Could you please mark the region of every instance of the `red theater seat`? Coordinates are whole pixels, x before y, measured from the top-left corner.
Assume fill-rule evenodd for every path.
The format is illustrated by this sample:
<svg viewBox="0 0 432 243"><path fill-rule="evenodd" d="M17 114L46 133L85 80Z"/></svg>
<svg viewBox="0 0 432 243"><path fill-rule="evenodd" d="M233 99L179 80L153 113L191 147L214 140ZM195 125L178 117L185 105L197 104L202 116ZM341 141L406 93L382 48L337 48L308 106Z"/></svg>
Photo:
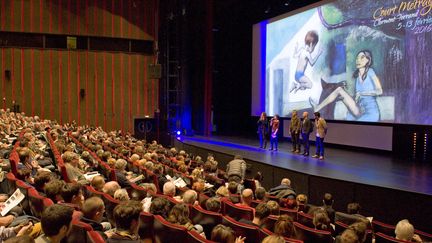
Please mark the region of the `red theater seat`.
<svg viewBox="0 0 432 243"><path fill-rule="evenodd" d="M43 197L44 196L39 195L39 193L33 188L29 188L31 189L28 189L29 202L30 206L30 211L32 215L38 218L42 217L41 216L41 214L44 210L46 208L54 204L51 199Z"/></svg>
<svg viewBox="0 0 432 243"><path fill-rule="evenodd" d="M379 232L375 234L375 243L407 243L410 241L407 241L399 240L395 238Z"/></svg>
<svg viewBox="0 0 432 243"><path fill-rule="evenodd" d="M223 216L223 224L230 227L235 231L236 235L236 237L241 236L246 238L245 242L252 243L256 243L260 242L259 228L256 226L251 225L242 223L237 221L234 219L228 216Z"/></svg>
<svg viewBox="0 0 432 243"><path fill-rule="evenodd" d="M66 237L66 242L70 243L81 242L86 243L87 241L87 232L92 231L93 231L93 228L88 224L75 219L76 220L72 220L72 227L70 232L67 238Z"/></svg>
<svg viewBox="0 0 432 243"><path fill-rule="evenodd" d="M103 243L106 241L103 238L98 232L94 231L87 231L87 242L90 243Z"/></svg>
<svg viewBox="0 0 432 243"><path fill-rule="evenodd" d="M153 240L154 236L153 228L154 222L154 215L149 213L143 212L140 213L139 226L138 233L141 239L149 239Z"/></svg>
<svg viewBox="0 0 432 243"><path fill-rule="evenodd" d="M281 215L285 214L289 216L295 221L299 220L298 219L297 214L298 214L297 210L293 209L285 208L281 207L280 210L280 215Z"/></svg>
<svg viewBox="0 0 432 243"><path fill-rule="evenodd" d="M331 243L333 242L333 238L330 232L326 231L318 230L303 225L297 222L294 222L295 230L296 228L297 237L301 240L306 243Z"/></svg>
<svg viewBox="0 0 432 243"><path fill-rule="evenodd" d="M195 231L193 230L189 230L187 236L187 241L185 242L192 243L212 243L215 241L208 240ZM207 236L207 235L205 236L209 238L212 236Z"/></svg>
<svg viewBox="0 0 432 243"><path fill-rule="evenodd" d="M85 197L85 198L89 198L94 196L102 198L104 194L103 192L100 192L95 189L92 186L86 185L82 187Z"/></svg>
<svg viewBox="0 0 432 243"><path fill-rule="evenodd" d="M313 216L311 215L309 215L303 212L298 212L297 215L297 222L301 223L303 225L307 226L311 228L313 228L315 227L313 223Z"/></svg>
<svg viewBox="0 0 432 243"><path fill-rule="evenodd" d="M238 206L227 200L222 200L221 203L225 205L223 206L224 210L224 215L230 216L232 218L238 221L238 220L242 219L253 220L254 214L253 210L251 208L241 207L243 206Z"/></svg>
<svg viewBox="0 0 432 243"><path fill-rule="evenodd" d="M10 172L6 174L7 186L9 189L10 190L6 193L9 195L11 195L15 192L16 188L16 181L18 180L12 172Z"/></svg>
<svg viewBox="0 0 432 243"><path fill-rule="evenodd" d="M372 222L372 226L375 233L382 233L388 236L395 236L395 226L393 225L388 224L381 222L377 220L373 220Z"/></svg>
<svg viewBox="0 0 432 243"><path fill-rule="evenodd" d="M221 214L205 210L198 206L190 206L190 217L188 217L192 220L193 224L199 224L203 226L204 230L205 233L207 237L210 237L212 229L217 225L221 223L222 223L222 216Z"/></svg>
<svg viewBox="0 0 432 243"><path fill-rule="evenodd" d="M154 225L153 229L156 242L187 242L188 237L188 233L186 228L169 222L159 215L154 215Z"/></svg>

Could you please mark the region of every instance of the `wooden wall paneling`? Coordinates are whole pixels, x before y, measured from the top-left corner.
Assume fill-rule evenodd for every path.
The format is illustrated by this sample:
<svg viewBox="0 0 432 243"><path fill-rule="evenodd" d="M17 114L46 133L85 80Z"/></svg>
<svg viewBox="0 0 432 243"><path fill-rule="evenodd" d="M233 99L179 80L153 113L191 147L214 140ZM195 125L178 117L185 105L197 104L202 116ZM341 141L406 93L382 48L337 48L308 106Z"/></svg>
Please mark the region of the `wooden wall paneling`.
<svg viewBox="0 0 432 243"><path fill-rule="evenodd" d="M69 112L70 114L69 105L69 99L70 95L69 85L70 81L68 77L68 67L70 53L69 51L59 51L59 58L61 58L61 66L60 64L61 70L59 71L60 85L59 89L60 93L59 96L61 104L60 103L59 111L61 115L60 116L60 122L63 124L69 122ZM61 23L66 22L66 18L62 18ZM63 26L63 24L61 28L65 27Z"/></svg>
<svg viewBox="0 0 432 243"><path fill-rule="evenodd" d="M96 105L97 99L95 87L96 87L97 76L96 69L96 64L97 56L96 58L97 53L95 52L87 52L86 56L86 60L88 54L88 61L86 73L86 77L87 81L86 86L87 86L86 91L86 104L88 116L87 115L87 120L89 125L96 125L96 120L97 114Z"/></svg>
<svg viewBox="0 0 432 243"><path fill-rule="evenodd" d="M153 115L151 112L151 103L149 95L149 87L151 87L148 79L147 78L147 66L148 60L147 56L143 56L143 63L141 64L142 66L143 72L141 78L143 82L143 88L142 92L143 100L143 108L144 106L143 112L145 115L149 115L149 114Z"/></svg>
<svg viewBox="0 0 432 243"><path fill-rule="evenodd" d="M97 67L96 65L97 73L97 77L98 77L96 85L95 85L97 93L97 98L98 108L95 112L99 115L97 117L98 125L106 129L105 115L106 108L104 104L106 97L104 97L105 90L104 89L104 80L106 79L104 69L104 57L107 53L99 53L101 54L97 54Z"/></svg>
<svg viewBox="0 0 432 243"><path fill-rule="evenodd" d="M123 120L122 111L122 107L123 103L122 101L123 97L122 92L123 92L122 81L122 71L121 60L122 54L120 53L116 53L114 54L113 55L113 78L114 95L113 104L112 104L114 116L112 128L114 130L118 130L122 128L122 118Z"/></svg>
<svg viewBox="0 0 432 243"><path fill-rule="evenodd" d="M140 94L139 83L140 78L139 75L139 55L134 55L133 60L133 64L132 64L134 68L133 69L135 85L133 89L135 91L133 95L135 107L135 111L134 116L137 117L139 116L140 112L140 105L139 92Z"/></svg>
<svg viewBox="0 0 432 243"><path fill-rule="evenodd" d="M79 95L78 80L79 76L78 59L79 51L69 51L69 62L68 87L69 85L68 94L68 112L70 117L69 120L70 122L74 120L78 123L78 115L80 112L80 106L78 105L79 101Z"/></svg>
<svg viewBox="0 0 432 243"><path fill-rule="evenodd" d="M6 27L5 28L5 23L7 18L6 17L6 6L5 1L7 0L0 0L0 28L3 32L4 31Z"/></svg>
<svg viewBox="0 0 432 243"><path fill-rule="evenodd" d="M52 82L50 82L50 94L49 93L50 101L50 116L47 118L54 120L60 121L59 109L60 103L59 93L60 81L60 76L59 74L60 68L59 51L53 50L52 50L50 54L51 56L51 61L50 59L51 65L50 72L51 76L50 77L50 81L52 80Z"/></svg>
<svg viewBox="0 0 432 243"><path fill-rule="evenodd" d="M50 62L49 51L41 51L40 56L42 59L40 67L40 71L39 75L41 80L41 90L40 94L41 106L41 118L47 118L48 115L49 117L50 111L50 106L51 106L49 94L50 94L49 89L50 91Z"/></svg>
<svg viewBox="0 0 432 243"><path fill-rule="evenodd" d="M128 99L127 104L128 102L127 108L128 106L128 127L129 127L128 131L132 133L133 131L133 118L132 113L133 115L133 111L132 94L133 96L132 87L133 82L132 63L132 55L130 54L128 55L127 56L127 69L128 89L128 96L127 94Z"/></svg>

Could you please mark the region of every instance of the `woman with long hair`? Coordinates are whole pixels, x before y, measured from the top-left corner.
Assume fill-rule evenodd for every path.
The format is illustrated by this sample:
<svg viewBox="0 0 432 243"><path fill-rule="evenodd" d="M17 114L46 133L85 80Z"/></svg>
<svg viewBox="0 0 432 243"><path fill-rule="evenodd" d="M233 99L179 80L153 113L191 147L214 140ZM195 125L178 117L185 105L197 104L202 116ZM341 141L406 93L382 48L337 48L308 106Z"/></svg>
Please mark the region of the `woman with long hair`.
<svg viewBox="0 0 432 243"><path fill-rule="evenodd" d="M258 121L257 122L258 130L257 128L258 137L259 135L260 148L266 148L267 144L268 131L269 125L266 113L264 112L262 112Z"/></svg>
<svg viewBox="0 0 432 243"><path fill-rule="evenodd" d="M315 112L319 111L331 103L339 99L344 103L350 112L347 116L347 120L368 121L380 121L380 111L376 100L376 96L382 95L383 91L380 80L376 75L374 69L372 68L373 60L371 52L368 50L362 50L357 54L356 61L356 70L353 74L353 78L356 80L355 93L354 99L342 86L337 88L319 104L317 104L310 98L310 102Z"/></svg>

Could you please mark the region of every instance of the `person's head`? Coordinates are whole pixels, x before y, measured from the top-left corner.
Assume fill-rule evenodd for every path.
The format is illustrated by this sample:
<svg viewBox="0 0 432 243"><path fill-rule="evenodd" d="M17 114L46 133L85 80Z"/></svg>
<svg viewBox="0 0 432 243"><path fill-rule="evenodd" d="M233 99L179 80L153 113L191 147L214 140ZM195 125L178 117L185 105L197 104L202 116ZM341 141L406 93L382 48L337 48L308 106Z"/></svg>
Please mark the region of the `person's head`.
<svg viewBox="0 0 432 243"><path fill-rule="evenodd" d="M34 184L35 188L39 191L43 191L46 184L52 179L51 174L50 172L46 171L38 171L35 177L34 178Z"/></svg>
<svg viewBox="0 0 432 243"><path fill-rule="evenodd" d="M101 222L102 221L105 210L105 208L104 203L102 199L98 197L92 197L90 198L86 199L81 209L82 212L84 217L93 220L97 222Z"/></svg>
<svg viewBox="0 0 432 243"><path fill-rule="evenodd" d="M332 206L334 201L333 198L332 194L328 193L325 193L323 199L323 204L326 206Z"/></svg>
<svg viewBox="0 0 432 243"><path fill-rule="evenodd" d="M30 169L26 168L22 168L17 171L17 179L28 182L28 183L33 184L33 178L31 177L31 173L32 171Z"/></svg>
<svg viewBox="0 0 432 243"><path fill-rule="evenodd" d="M264 200L266 195L266 192L265 188L261 187L257 187L255 191L255 196L257 200Z"/></svg>
<svg viewBox="0 0 432 243"><path fill-rule="evenodd" d="M314 112L315 119L319 119L320 117L320 113L318 112Z"/></svg>
<svg viewBox="0 0 432 243"><path fill-rule="evenodd" d="M91 182L91 185L94 189L98 191L102 191L103 188L105 184L105 181L103 176L98 175L94 177L93 178Z"/></svg>
<svg viewBox="0 0 432 243"><path fill-rule="evenodd" d="M250 205L253 199L253 191L251 189L247 188L248 189L244 189L241 194L241 199L242 203L246 205Z"/></svg>
<svg viewBox="0 0 432 243"><path fill-rule="evenodd" d="M167 219L169 222L183 225L190 221L189 218L189 207L184 203L178 203L180 204L176 204L171 210L169 214Z"/></svg>
<svg viewBox="0 0 432 243"><path fill-rule="evenodd" d="M234 243L235 241L235 234L233 230L229 227L221 224L217 224L213 229L211 233L211 240L216 242L227 243Z"/></svg>
<svg viewBox="0 0 432 243"><path fill-rule="evenodd" d="M347 206L347 213L350 214L359 214L360 212L361 207L359 203L349 203Z"/></svg>
<svg viewBox="0 0 432 243"><path fill-rule="evenodd" d="M115 191L116 191L121 188L119 184L117 183L119 182L114 181L110 181L106 183L105 184L102 189L103 192L106 193L111 196L114 197L114 195Z"/></svg>
<svg viewBox="0 0 432 243"><path fill-rule="evenodd" d="M285 243L285 239L281 236L280 235L272 234L273 235L269 235L263 239L262 243Z"/></svg>
<svg viewBox="0 0 432 243"><path fill-rule="evenodd" d="M65 183L66 182L56 179L54 179L50 181L45 185L44 191L48 198L49 198L55 203L61 200L61 193L63 186Z"/></svg>
<svg viewBox="0 0 432 243"><path fill-rule="evenodd" d="M267 205L267 203L260 203L256 206L255 211L255 218L259 220L261 224L264 223L270 214L270 209Z"/></svg>
<svg viewBox="0 0 432 243"><path fill-rule="evenodd" d="M46 236L51 237L55 237L60 240L67 236L71 228L72 216L73 212L73 208L66 206L58 204L54 204L45 209L41 217L41 226L43 231Z"/></svg>
<svg viewBox="0 0 432 243"><path fill-rule="evenodd" d="M298 194L296 197L297 204L307 204L308 200L308 197L304 194Z"/></svg>
<svg viewBox="0 0 432 243"><path fill-rule="evenodd" d="M399 221L396 225L395 231L396 239L408 241L411 241L414 235L414 228L412 224L406 219L402 219L404 220Z"/></svg>
<svg viewBox="0 0 432 243"><path fill-rule="evenodd" d="M234 160L243 160L243 157L241 155L237 154L234 156Z"/></svg>
<svg viewBox="0 0 432 243"><path fill-rule="evenodd" d="M280 207L278 203L278 202L271 200L267 202L267 207L269 208L271 216L272 215L280 215Z"/></svg>
<svg viewBox="0 0 432 243"><path fill-rule="evenodd" d="M313 223L316 229L323 230L330 230L330 220L325 210L318 210L314 212L313 217Z"/></svg>
<svg viewBox="0 0 432 243"><path fill-rule="evenodd" d="M340 242L343 243L358 243L360 242L358 237L354 230L348 228L344 230L340 237Z"/></svg>
<svg viewBox="0 0 432 243"><path fill-rule="evenodd" d="M291 238L295 238L296 234L295 230L294 223L293 219L289 216L285 214L284 214L280 216L279 217L274 226L274 233L280 235L284 237Z"/></svg>
<svg viewBox="0 0 432 243"><path fill-rule="evenodd" d="M290 179L286 178L283 178L281 181L281 185L290 186L291 186L291 182Z"/></svg>
<svg viewBox="0 0 432 243"><path fill-rule="evenodd" d="M306 111L304 111L302 115L303 117L303 118L307 119L309 115L310 114Z"/></svg>
<svg viewBox="0 0 432 243"><path fill-rule="evenodd" d="M69 203L75 204L81 207L84 201L84 197L81 189L81 185L77 183L68 183L63 186L61 191L61 195L64 201L64 202Z"/></svg>
<svg viewBox="0 0 432 243"><path fill-rule="evenodd" d="M206 204L205 202L206 208L209 212L210 211L219 213L221 208L221 204L220 199L215 197L210 197L212 198L207 199Z"/></svg>
<svg viewBox="0 0 432 243"><path fill-rule="evenodd" d="M262 112L260 116L260 120L265 120L267 117L266 112Z"/></svg>
<svg viewBox="0 0 432 243"><path fill-rule="evenodd" d="M193 190L186 190L188 191L184 192L183 197L183 201L185 204L189 204L193 205L196 202L197 198L197 192Z"/></svg>
<svg viewBox="0 0 432 243"><path fill-rule="evenodd" d="M319 37L317 32L312 30L310 31L308 31L305 36L305 45L307 46L307 50L310 52L313 52L315 47L319 40Z"/></svg>
<svg viewBox="0 0 432 243"><path fill-rule="evenodd" d="M232 181L228 183L228 189L229 193L233 194L237 194L238 192L238 183L234 181Z"/></svg>
<svg viewBox="0 0 432 243"><path fill-rule="evenodd" d="M130 199L130 198L127 191L125 190L127 189L119 189L115 191L114 195L114 199L121 201L122 202L131 200Z"/></svg>
<svg viewBox="0 0 432 243"><path fill-rule="evenodd" d="M275 114L273 118L276 120L280 119L279 118L279 115L277 114Z"/></svg>
<svg viewBox="0 0 432 243"><path fill-rule="evenodd" d="M29 149L25 148L22 148L18 150L18 152L19 158L21 163L28 163L28 161L30 157L30 153Z"/></svg>
<svg viewBox="0 0 432 243"><path fill-rule="evenodd" d="M164 218L167 218L168 214L169 211L170 213L171 208L170 203L167 199L159 197L157 197L153 199L150 206L150 213L154 214L155 215L160 215Z"/></svg>
<svg viewBox="0 0 432 243"><path fill-rule="evenodd" d="M175 196L176 191L174 183L173 183L169 181L167 182L163 185L163 194L169 196L173 197L174 196Z"/></svg>
<svg viewBox="0 0 432 243"><path fill-rule="evenodd" d="M229 192L227 187L223 186L220 186L216 191L216 196L221 197L227 197L229 196Z"/></svg>
<svg viewBox="0 0 432 243"><path fill-rule="evenodd" d="M65 163L69 163L74 166L78 166L79 160L79 156L75 153L70 151L66 151L62 156L62 158Z"/></svg>
<svg viewBox="0 0 432 243"><path fill-rule="evenodd" d="M367 68L371 66L372 64L372 55L370 51L368 50L362 50L357 54L356 59L356 68L358 69L363 68Z"/></svg>
<svg viewBox="0 0 432 243"><path fill-rule="evenodd" d="M292 112L292 116L293 118L297 117L297 110L293 110Z"/></svg>
<svg viewBox="0 0 432 243"><path fill-rule="evenodd" d="M192 189L196 191L198 193L200 193L204 191L205 189L205 181L203 180L199 180L195 181L192 185Z"/></svg>
<svg viewBox="0 0 432 243"><path fill-rule="evenodd" d="M122 159L117 159L115 163L115 169L119 171L124 171L126 168L127 164L126 160Z"/></svg>
<svg viewBox="0 0 432 243"><path fill-rule="evenodd" d="M348 228L352 230L356 233L358 239L358 243L359 241L361 243L366 241L367 231L367 226L366 222L357 222L352 224L348 227Z"/></svg>
<svg viewBox="0 0 432 243"><path fill-rule="evenodd" d="M118 205L114 208L113 213L115 224L117 229L121 231L122 230L127 231L133 234L135 234L137 231L139 224L139 216L142 210L142 206L139 202L132 200L131 200L124 203Z"/></svg>

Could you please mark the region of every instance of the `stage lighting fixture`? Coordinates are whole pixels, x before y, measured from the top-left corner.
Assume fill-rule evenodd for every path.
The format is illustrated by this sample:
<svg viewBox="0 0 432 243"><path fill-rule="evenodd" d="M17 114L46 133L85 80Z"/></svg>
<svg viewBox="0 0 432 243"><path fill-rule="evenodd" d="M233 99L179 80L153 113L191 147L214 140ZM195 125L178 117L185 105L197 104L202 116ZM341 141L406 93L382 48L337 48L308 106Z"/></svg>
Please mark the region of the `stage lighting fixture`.
<svg viewBox="0 0 432 243"><path fill-rule="evenodd" d="M265 9L264 13L268 14L269 12L270 14L271 7L269 6Z"/></svg>
<svg viewBox="0 0 432 243"><path fill-rule="evenodd" d="M177 131L176 132L177 136L180 136L181 135L181 131L179 130Z"/></svg>

